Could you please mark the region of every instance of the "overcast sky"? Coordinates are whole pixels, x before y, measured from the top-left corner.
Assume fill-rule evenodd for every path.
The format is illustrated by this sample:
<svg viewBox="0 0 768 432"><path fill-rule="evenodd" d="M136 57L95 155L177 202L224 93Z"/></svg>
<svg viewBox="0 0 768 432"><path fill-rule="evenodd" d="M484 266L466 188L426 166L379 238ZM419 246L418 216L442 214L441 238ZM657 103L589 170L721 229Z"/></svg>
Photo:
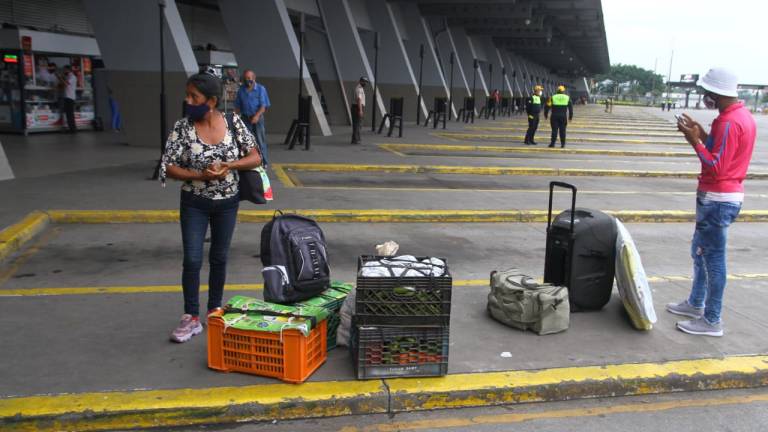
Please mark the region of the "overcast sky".
<svg viewBox="0 0 768 432"><path fill-rule="evenodd" d="M739 77L739 82L743 84L768 84L768 0L729 0L725 1L699 0L602 0L611 63L632 64L652 70L657 59L656 71L666 78L669 71L671 49L675 49L672 64L672 80L678 80L681 74L704 74L712 66L719 65L731 68Z"/></svg>

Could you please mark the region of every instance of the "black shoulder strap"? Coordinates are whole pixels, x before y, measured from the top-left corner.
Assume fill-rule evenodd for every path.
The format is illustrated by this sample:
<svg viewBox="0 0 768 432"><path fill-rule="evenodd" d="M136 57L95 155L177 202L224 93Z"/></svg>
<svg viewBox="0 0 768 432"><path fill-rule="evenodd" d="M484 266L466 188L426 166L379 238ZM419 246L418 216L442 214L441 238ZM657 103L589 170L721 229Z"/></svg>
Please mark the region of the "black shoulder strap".
<svg viewBox="0 0 768 432"><path fill-rule="evenodd" d="M228 128L234 139L236 140L237 135L234 126L234 112L229 112L225 114L225 119L227 123Z"/></svg>

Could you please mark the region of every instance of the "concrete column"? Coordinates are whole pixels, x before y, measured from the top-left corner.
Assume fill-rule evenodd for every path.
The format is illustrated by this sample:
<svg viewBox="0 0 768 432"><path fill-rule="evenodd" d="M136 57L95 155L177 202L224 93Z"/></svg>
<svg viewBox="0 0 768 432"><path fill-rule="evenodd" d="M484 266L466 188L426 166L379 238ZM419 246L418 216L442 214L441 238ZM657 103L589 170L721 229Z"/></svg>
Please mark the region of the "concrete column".
<svg viewBox="0 0 768 432"><path fill-rule="evenodd" d="M511 79L512 73L512 69L509 65L505 58L506 56L503 55L501 49L494 46L495 53L497 61L505 70L506 74L501 74L500 70L500 76L503 81L501 87L502 97L513 96L514 94L514 90Z"/></svg>
<svg viewBox="0 0 768 432"><path fill-rule="evenodd" d="M299 85L297 81L300 64L304 59L299 57L299 41L290 19L284 0L219 0L219 5L240 70L253 69L259 82L267 88L272 105L266 115L267 128L268 132L287 133L292 120L297 116ZM331 131L321 105L320 99L304 62L302 80L303 94L312 96L313 125L318 126L322 135L330 135Z"/></svg>
<svg viewBox="0 0 768 432"><path fill-rule="evenodd" d="M326 30L329 43L337 61L339 78L345 91L344 98L347 105L346 110L353 103L354 89L361 76L366 76L373 81L373 69L365 50L358 28L357 20L351 6L355 6L357 10L364 9L365 4L358 2L350 5L350 0L324 0L319 2L321 17ZM367 91L368 102L363 125L370 124L372 110L374 103L371 103L372 95L372 88ZM387 113L382 92L378 90L376 103L379 109L379 114L376 118L381 118L381 113ZM380 55L379 67L388 60ZM361 13L364 18L365 13Z"/></svg>
<svg viewBox="0 0 768 432"><path fill-rule="evenodd" d="M492 77L489 77L488 88L489 93L494 89L498 89L504 94L506 84L503 80L502 71L503 64L495 44L490 36L484 36L477 39L479 45L481 46L485 53L485 60L487 64L485 66L485 72L488 73L488 64L493 65L493 73Z"/></svg>
<svg viewBox="0 0 768 432"><path fill-rule="evenodd" d="M475 51L471 48L468 37L462 27L449 27L448 32L451 42L455 49L457 62L467 89L467 96L472 96L473 77L473 73L477 74L475 79L476 83L476 88L481 90L476 95L476 113L481 106L482 100L481 94L484 88L481 70L473 71L474 67ZM459 107L464 101L457 96Z"/></svg>
<svg viewBox="0 0 768 432"><path fill-rule="evenodd" d="M307 16L304 59L309 68L313 68L317 76L316 91L318 95L318 100L323 99L327 108L326 117L329 125L349 125L351 120L346 99L346 94L338 75L338 63L328 41L327 32L319 16Z"/></svg>
<svg viewBox="0 0 768 432"><path fill-rule="evenodd" d="M503 51L501 54L507 66L508 74L514 97L523 97L522 90L520 84L520 73L516 63L513 59L512 55L507 51Z"/></svg>
<svg viewBox="0 0 768 432"><path fill-rule="evenodd" d="M419 53L417 46L415 56L409 56L404 41L404 24L401 19L399 11L395 12L397 6L381 0L367 0L366 4L371 22L380 39L377 84L382 93L394 97L405 97L403 113L405 119L416 119L416 107L418 91ZM423 98L419 106L423 120L428 112ZM426 51L429 48L425 46L425 61L428 53Z"/></svg>
<svg viewBox="0 0 768 432"><path fill-rule="evenodd" d="M9 180L15 178L14 174L11 168L10 164L6 155L3 148L2 143L0 143L0 181L5 180Z"/></svg>
<svg viewBox="0 0 768 432"><path fill-rule="evenodd" d="M524 60L518 56L514 54L510 54L510 58L513 63L515 67L516 75L516 79L519 86L519 90L522 97L526 97L530 96L532 91L527 76L526 69L524 64Z"/></svg>
<svg viewBox="0 0 768 432"><path fill-rule="evenodd" d="M407 37L405 44L407 52L416 73L418 73L419 50L421 44L425 47L422 90L423 98L427 106L431 107L436 97L449 97L448 80L450 54L453 50L452 47L442 52L444 59L443 66L445 70L441 69L435 43L426 20L421 14L416 4L410 3L391 3L395 12L399 12L406 29ZM454 86L456 84L459 73L454 64ZM454 117L457 111L452 106ZM447 41L449 36L443 36ZM450 46L450 42L446 45Z"/></svg>
<svg viewBox="0 0 768 432"><path fill-rule="evenodd" d="M488 58L482 45L478 40L473 37L466 35L468 45L473 57L478 59L480 63L478 70L478 82L481 89L486 97L490 95L490 90L488 87L487 76L488 78L488 67L487 69ZM475 105L477 106L483 103L481 96Z"/></svg>
<svg viewBox="0 0 768 432"><path fill-rule="evenodd" d="M129 144L139 146L160 147L160 77L159 26L160 14L157 0L137 0L129 2L118 0L84 0L83 3L109 75L109 84L113 91L113 95L120 104L124 128ZM199 70L174 0L167 0L164 12L164 43L166 71L165 79L167 128L171 128L176 120L182 117L182 105L185 94L185 80Z"/></svg>
<svg viewBox="0 0 768 432"><path fill-rule="evenodd" d="M460 108L464 97L471 96L471 83L472 59L469 59L469 69L465 70L464 66L465 62L464 59L471 55L468 50L459 50L454 37L454 31L449 28L445 32L450 50L455 54L454 58L455 64L456 86L465 91L460 91L454 95L454 99ZM448 66L448 57L443 59L443 64ZM467 73L471 74L467 77Z"/></svg>

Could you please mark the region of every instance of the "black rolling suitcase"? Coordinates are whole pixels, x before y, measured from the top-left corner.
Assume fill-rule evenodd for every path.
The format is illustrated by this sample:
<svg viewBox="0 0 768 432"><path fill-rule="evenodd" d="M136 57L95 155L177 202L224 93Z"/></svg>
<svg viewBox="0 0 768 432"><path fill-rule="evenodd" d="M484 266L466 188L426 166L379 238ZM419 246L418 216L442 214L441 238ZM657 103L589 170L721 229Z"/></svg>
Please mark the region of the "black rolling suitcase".
<svg viewBox="0 0 768 432"><path fill-rule="evenodd" d="M561 182L550 182L550 188L544 277L544 282L556 285L563 285L569 287L569 297L572 311L591 310L599 310L607 304L611 296L615 270L615 247L617 235L617 228L613 217L600 211L575 207L576 199L576 186ZM571 210L563 211L552 220L552 202L555 185L572 190L572 201Z"/></svg>

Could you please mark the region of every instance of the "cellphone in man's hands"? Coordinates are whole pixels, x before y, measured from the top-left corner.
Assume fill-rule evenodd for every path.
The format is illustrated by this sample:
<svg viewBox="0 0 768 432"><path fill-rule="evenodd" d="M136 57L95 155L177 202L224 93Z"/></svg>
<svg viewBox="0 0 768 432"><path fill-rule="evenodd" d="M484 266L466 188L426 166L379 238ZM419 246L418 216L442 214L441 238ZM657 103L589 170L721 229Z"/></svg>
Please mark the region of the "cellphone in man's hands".
<svg viewBox="0 0 768 432"><path fill-rule="evenodd" d="M674 116L676 119L678 123L680 123L685 124L686 122L685 118L680 115L674 114Z"/></svg>

